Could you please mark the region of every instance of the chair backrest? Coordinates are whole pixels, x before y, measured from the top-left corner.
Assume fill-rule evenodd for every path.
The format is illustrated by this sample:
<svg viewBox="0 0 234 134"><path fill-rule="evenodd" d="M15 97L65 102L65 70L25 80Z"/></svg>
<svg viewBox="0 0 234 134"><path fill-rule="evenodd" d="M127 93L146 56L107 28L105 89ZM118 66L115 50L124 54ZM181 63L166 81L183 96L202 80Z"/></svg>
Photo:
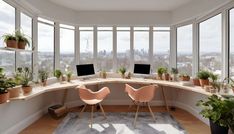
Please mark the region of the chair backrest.
<svg viewBox="0 0 234 134"><path fill-rule="evenodd" d="M109 88L108 87L104 87L98 91L94 92L92 90L88 89L87 88L83 86L78 86L80 87L77 87L79 91L79 95L82 101L83 100L93 100L91 99L103 100L110 92Z"/></svg>
<svg viewBox="0 0 234 134"><path fill-rule="evenodd" d="M134 99L134 101L144 102L148 102L152 100L154 98L155 90L158 86L156 85L151 85L142 87L138 89L135 89L127 84L126 83L126 87L125 90L132 99Z"/></svg>

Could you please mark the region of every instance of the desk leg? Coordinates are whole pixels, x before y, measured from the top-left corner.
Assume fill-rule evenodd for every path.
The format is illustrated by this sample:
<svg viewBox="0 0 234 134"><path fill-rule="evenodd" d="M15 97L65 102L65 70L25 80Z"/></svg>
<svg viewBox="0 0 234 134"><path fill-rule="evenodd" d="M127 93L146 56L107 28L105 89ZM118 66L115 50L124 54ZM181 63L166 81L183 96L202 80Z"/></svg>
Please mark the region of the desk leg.
<svg viewBox="0 0 234 134"><path fill-rule="evenodd" d="M65 89L63 96L62 103L62 105L65 105L65 101L66 101L68 89Z"/></svg>
<svg viewBox="0 0 234 134"><path fill-rule="evenodd" d="M163 86L161 86L162 90L163 97L165 104L167 112L169 112L169 109L166 97L165 95Z"/></svg>

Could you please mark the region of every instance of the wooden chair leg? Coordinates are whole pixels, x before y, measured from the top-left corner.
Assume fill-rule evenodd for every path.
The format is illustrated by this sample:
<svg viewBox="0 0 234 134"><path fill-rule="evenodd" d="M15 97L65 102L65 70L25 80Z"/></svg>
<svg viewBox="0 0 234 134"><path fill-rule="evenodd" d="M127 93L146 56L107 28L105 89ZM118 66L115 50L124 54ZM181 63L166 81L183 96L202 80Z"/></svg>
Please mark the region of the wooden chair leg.
<svg viewBox="0 0 234 134"><path fill-rule="evenodd" d="M87 105L88 104L84 105L84 106L81 111L79 115L79 118L81 118L81 116Z"/></svg>
<svg viewBox="0 0 234 134"><path fill-rule="evenodd" d="M139 110L140 104L137 105L137 110L135 115L134 126L135 128L136 126L136 121L138 116L138 112Z"/></svg>
<svg viewBox="0 0 234 134"><path fill-rule="evenodd" d="M92 105L91 112L91 118L90 125L92 129L93 120L93 117L94 105Z"/></svg>
<svg viewBox="0 0 234 134"><path fill-rule="evenodd" d="M107 118L105 114L104 110L101 104L99 103L100 108L102 112L105 119Z"/></svg>
<svg viewBox="0 0 234 134"><path fill-rule="evenodd" d="M150 106L148 101L147 104L147 105L152 117L155 123L156 121L153 111L152 113L152 110Z"/></svg>

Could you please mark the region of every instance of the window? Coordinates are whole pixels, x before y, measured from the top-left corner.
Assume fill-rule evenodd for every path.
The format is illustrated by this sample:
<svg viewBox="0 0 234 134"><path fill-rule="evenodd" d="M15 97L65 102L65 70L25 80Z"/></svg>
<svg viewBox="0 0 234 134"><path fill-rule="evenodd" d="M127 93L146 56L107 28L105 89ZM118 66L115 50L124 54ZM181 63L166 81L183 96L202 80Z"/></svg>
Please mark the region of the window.
<svg viewBox="0 0 234 134"><path fill-rule="evenodd" d="M92 64L93 62L93 37L94 33L93 31L93 27L79 27L80 35L80 64Z"/></svg>
<svg viewBox="0 0 234 134"><path fill-rule="evenodd" d="M97 65L97 69L99 70L114 71L112 70L113 66L113 36L112 27L98 27L98 42L97 40L98 46L97 44L98 48Z"/></svg>
<svg viewBox="0 0 234 134"><path fill-rule="evenodd" d="M149 27L134 27L134 58L135 63L149 63Z"/></svg>
<svg viewBox="0 0 234 134"><path fill-rule="evenodd" d="M72 70L75 70L74 58L75 56L75 48L74 37L75 35L74 30L75 28L71 26L67 26L62 24L60 24L60 68L62 72L65 72L65 69L68 64Z"/></svg>
<svg viewBox="0 0 234 134"><path fill-rule="evenodd" d="M54 25L49 24L45 22L39 21L38 26L38 68L41 69L43 68L48 70L49 72L53 72L54 68ZM49 75L52 76L52 74Z"/></svg>
<svg viewBox="0 0 234 134"><path fill-rule="evenodd" d="M230 50L230 54L229 58L230 56L229 62L230 66L229 67L229 76L232 78L234 78L234 37L233 39L234 35L234 9L231 9L229 12L229 33L230 31L229 35L229 39L230 47L228 48L230 48L229 52Z"/></svg>
<svg viewBox="0 0 234 134"><path fill-rule="evenodd" d="M154 33L153 40L153 67L153 71L155 71L160 67L167 67L168 69L169 65L170 49L170 27L154 27L153 30L154 30L153 35Z"/></svg>
<svg viewBox="0 0 234 134"><path fill-rule="evenodd" d="M0 37L5 34L8 33L13 33L15 30L15 8L11 6L5 2L1 0L0 3ZM0 67L3 67L7 75L8 75L14 72L15 70L15 52L6 51L2 50L0 50L0 57L6 57L4 58L0 58ZM0 38L0 47L5 47L4 43L2 38Z"/></svg>
<svg viewBox="0 0 234 134"><path fill-rule="evenodd" d="M21 32L24 33L29 40L30 44L30 46L26 46L26 49L32 50L32 44L33 46L32 41L32 18L23 13L19 14L21 15ZM27 67L32 68L32 53L30 52L20 52L18 56L19 56L18 61L19 59L18 64L18 66L21 67Z"/></svg>
<svg viewBox="0 0 234 134"><path fill-rule="evenodd" d="M126 67L127 68L131 67L130 66L130 27L117 27L117 68L121 67L122 66Z"/></svg>
<svg viewBox="0 0 234 134"><path fill-rule="evenodd" d="M193 57L192 53L193 49L192 30L192 24L190 25L188 25L180 27L177 28L177 66L179 73L183 73L187 74L191 76L192 74L192 57Z"/></svg>
<svg viewBox="0 0 234 134"><path fill-rule="evenodd" d="M208 70L220 75L221 75L221 71L222 65L221 61L222 43L221 41L222 33L221 14L219 14L200 23L199 26L199 43L200 51L199 49L200 57L200 70Z"/></svg>

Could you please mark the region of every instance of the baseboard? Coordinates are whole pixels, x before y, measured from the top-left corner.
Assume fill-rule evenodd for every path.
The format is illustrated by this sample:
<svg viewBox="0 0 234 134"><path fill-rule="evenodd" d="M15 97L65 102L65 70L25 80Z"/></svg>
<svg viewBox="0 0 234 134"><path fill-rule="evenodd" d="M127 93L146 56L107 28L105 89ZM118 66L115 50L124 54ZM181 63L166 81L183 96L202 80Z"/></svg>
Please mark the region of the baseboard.
<svg viewBox="0 0 234 134"><path fill-rule="evenodd" d="M15 125L11 127L7 130L4 132L2 133L5 134L17 134L19 133L24 129L39 119L46 113L47 113L47 107L46 107L41 110L35 113L21 121Z"/></svg>

